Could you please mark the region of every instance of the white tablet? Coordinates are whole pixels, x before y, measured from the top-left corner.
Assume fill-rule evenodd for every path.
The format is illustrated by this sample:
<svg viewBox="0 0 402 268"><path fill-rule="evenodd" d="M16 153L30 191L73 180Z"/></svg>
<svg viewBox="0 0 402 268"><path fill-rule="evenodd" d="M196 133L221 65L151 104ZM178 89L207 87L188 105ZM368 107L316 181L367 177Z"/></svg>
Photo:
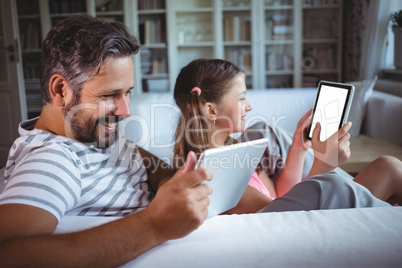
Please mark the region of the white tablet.
<svg viewBox="0 0 402 268"><path fill-rule="evenodd" d="M252 175L259 163L268 144L268 139L264 138L235 144L206 150L201 154L199 159L195 168L201 167L211 170L213 174L213 180L204 182L212 186L213 190L213 194L209 196L210 202L208 209L208 218L217 215L230 209L237 205Z"/></svg>
<svg viewBox="0 0 402 268"><path fill-rule="evenodd" d="M315 101L311 124L308 137L311 140L313 131L317 122L320 122L321 126L320 140L323 141L327 139L342 127L347 121L355 89L353 85L326 81L320 81L318 88L317 96Z"/></svg>

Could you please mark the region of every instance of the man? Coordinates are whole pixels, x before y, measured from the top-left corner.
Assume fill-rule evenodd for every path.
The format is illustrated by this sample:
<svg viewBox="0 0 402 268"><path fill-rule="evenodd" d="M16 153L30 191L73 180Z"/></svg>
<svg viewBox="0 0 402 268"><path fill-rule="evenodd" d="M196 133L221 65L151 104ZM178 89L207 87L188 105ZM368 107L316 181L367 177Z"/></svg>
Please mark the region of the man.
<svg viewBox="0 0 402 268"><path fill-rule="evenodd" d="M41 64L41 84L44 107L38 118L20 123L21 137L15 141L10 152L5 175L6 187L0 198L0 260L2 267L15 266L32 267L85 266L118 266L134 258L145 251L168 240L183 237L198 227L205 220L212 188L200 182L211 179L211 173L204 169L194 170L196 160L194 154L189 154L185 166L175 174L166 165L158 167L157 171L148 163L159 163L151 160L156 157L118 136L118 122L129 115L130 90L134 87L132 55L138 52L139 44L122 23L109 23L87 16L69 17L52 28L43 42ZM52 234L64 215L115 216L126 216L119 220L84 231L61 235Z"/></svg>

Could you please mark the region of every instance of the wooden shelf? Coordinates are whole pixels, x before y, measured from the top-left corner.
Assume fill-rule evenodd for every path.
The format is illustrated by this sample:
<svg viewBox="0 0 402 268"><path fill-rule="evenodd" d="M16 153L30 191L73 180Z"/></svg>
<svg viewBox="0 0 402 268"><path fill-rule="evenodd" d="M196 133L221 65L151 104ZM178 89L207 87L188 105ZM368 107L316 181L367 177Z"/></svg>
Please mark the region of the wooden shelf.
<svg viewBox="0 0 402 268"><path fill-rule="evenodd" d="M168 79L169 89L173 90L175 81L180 69L190 61L200 57L229 59L247 71L247 84L250 88L265 88L277 85L281 87L285 84L289 87L302 87L304 81L329 78L341 81L341 39L336 37L307 39L303 38L305 17L329 17L340 22L342 17L342 0L337 5L325 6L303 6L303 1L296 0L288 1L286 5L265 5L266 1L258 0L250 0L249 5L237 6L224 6L224 0L158 0L158 2L143 2L141 7L154 9L138 9L139 1L123 0L108 11L100 6L101 1L93 0L84 0L86 12L75 12L71 9L67 9L68 13L50 13L49 0L33 0L39 7L39 12L35 9L26 10L18 17L20 21L28 24L31 20L40 27L40 40L44 38L52 25L52 21L64 18L72 15L87 14L103 18L115 18L124 22L143 43L138 55L134 57L135 70L141 70L135 74L135 93L140 94L144 92L142 88L146 83L148 79ZM320 69L305 71L301 67L306 48L313 47L321 48L333 46L336 51L334 66L322 65L329 69ZM238 17L246 22L242 27L247 30L248 35L237 36L225 35L226 27L231 24L225 25L225 20L231 17ZM273 16L284 16L285 23L276 27L276 31L287 31L282 40L267 40L268 32L268 21ZM166 34L155 39L149 39L151 32L143 30L148 19L162 22L161 29ZM41 53L39 46L21 50L23 57ZM149 74L152 63L159 64L164 73ZM194 36L201 31L205 41L195 38L184 38L186 33ZM31 79L24 82L40 83L38 79ZM335 30L341 32L342 24L338 23ZM27 70L31 70L33 65L31 60ZM148 32L148 39L144 38L144 32ZM58 6L51 10L62 11ZM275 32L276 37L280 36Z"/></svg>

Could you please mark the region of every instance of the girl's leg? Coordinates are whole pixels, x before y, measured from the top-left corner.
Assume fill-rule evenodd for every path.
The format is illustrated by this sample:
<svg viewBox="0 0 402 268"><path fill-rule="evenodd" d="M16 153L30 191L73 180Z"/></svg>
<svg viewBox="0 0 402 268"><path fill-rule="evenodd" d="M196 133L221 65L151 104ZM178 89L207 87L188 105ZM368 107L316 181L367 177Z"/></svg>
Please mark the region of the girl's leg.
<svg viewBox="0 0 402 268"><path fill-rule="evenodd" d="M343 176L333 172L328 174L322 174L314 176L293 186L287 193L280 197L275 199L268 205L258 212L268 212L291 211L306 210L329 209L355 208L372 207L390 207L390 204L377 198L365 187L353 181L351 178Z"/></svg>
<svg viewBox="0 0 402 268"><path fill-rule="evenodd" d="M374 196L380 199L388 202L393 205L396 203L402 206L402 162L398 159L394 157L388 156L381 156L375 160L371 163L357 175L354 181L364 186L371 191Z"/></svg>

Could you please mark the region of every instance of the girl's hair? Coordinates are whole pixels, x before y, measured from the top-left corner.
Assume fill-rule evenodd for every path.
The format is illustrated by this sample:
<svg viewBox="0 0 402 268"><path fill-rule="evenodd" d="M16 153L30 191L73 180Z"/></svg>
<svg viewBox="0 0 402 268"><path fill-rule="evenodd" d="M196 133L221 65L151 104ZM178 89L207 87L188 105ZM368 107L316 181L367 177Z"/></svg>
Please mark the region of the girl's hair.
<svg viewBox="0 0 402 268"><path fill-rule="evenodd" d="M175 168L179 168L183 165L187 155L190 151L194 151L198 157L210 144L210 132L208 120L206 116L204 116L203 109L204 104L208 102L219 104L223 97L229 89L234 78L244 71L229 61L218 59L196 59L183 68L181 70L176 80L174 91L174 98L177 105L181 111L181 114L176 131L173 164ZM195 86L201 89L200 94L196 90L192 91Z"/></svg>
<svg viewBox="0 0 402 268"><path fill-rule="evenodd" d="M43 106L52 101L48 90L50 77L54 74L60 74L66 79L73 90L75 100L79 99L81 89L83 84L89 80L99 72L102 64L105 59L114 57L115 58L127 57L137 53L140 47L138 40L133 36L125 25L119 22L109 23L97 18L85 15L81 16L72 16L59 22L50 30L42 44L41 67L41 78L42 98Z"/></svg>

